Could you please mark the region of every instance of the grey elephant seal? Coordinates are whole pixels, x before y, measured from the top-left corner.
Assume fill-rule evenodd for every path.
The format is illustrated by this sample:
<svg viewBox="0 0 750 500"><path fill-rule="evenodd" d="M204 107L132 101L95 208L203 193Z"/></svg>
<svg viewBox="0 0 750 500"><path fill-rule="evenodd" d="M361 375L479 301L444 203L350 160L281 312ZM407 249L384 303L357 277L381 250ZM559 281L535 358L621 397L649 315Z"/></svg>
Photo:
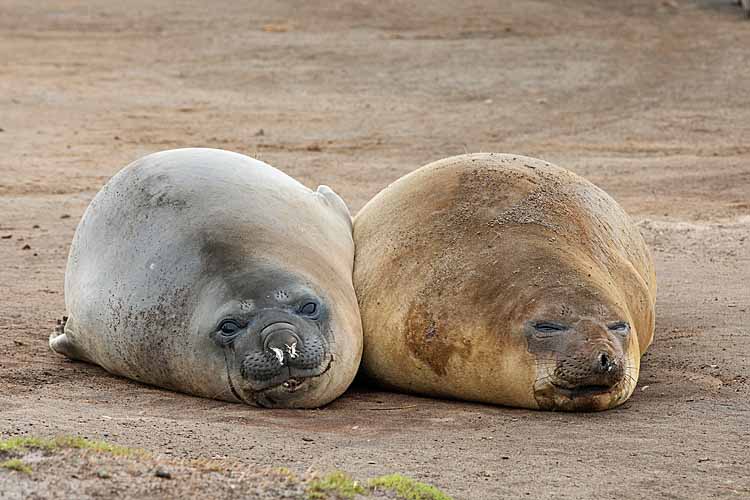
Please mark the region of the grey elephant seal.
<svg viewBox="0 0 750 500"><path fill-rule="evenodd" d="M540 160L504 154L474 154L439 160L403 177L373 198L354 219L354 236L356 249L354 281L360 305L365 339L363 373L387 387L415 393L528 408L558 410L603 410L623 403L632 394L639 374L640 358L653 339L656 278L650 254L640 234L621 207L602 190L573 173Z"/></svg>
<svg viewBox="0 0 750 500"><path fill-rule="evenodd" d="M361 358L362 340L360 317L351 279L354 253L350 213L341 198L324 185L314 192L272 166L240 154L214 149L181 149L151 154L122 169L94 198L79 224L72 243L65 278L67 321L50 339L51 349L72 358L97 364L114 374L189 394L268 407L320 407L341 395L354 379Z"/></svg>

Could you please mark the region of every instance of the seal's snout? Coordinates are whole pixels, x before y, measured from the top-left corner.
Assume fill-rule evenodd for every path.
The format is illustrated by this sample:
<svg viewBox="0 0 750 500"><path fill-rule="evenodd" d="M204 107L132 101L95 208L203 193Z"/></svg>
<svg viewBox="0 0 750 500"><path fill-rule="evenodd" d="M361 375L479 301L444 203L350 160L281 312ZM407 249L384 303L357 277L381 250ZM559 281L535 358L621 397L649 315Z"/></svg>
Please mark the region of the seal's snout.
<svg viewBox="0 0 750 500"><path fill-rule="evenodd" d="M285 365L290 361L296 359L299 355L298 351L302 346L302 341L299 334L294 326L289 323L275 323L265 328L261 333L263 341L264 351L273 353L280 365Z"/></svg>
<svg viewBox="0 0 750 500"><path fill-rule="evenodd" d="M256 334L248 336L248 341L252 347L242 354L240 373L255 391L281 386L287 394L305 387L304 380L318 376L325 372L330 365L331 357L326 341L318 329L312 328L294 319L276 319L260 327Z"/></svg>
<svg viewBox="0 0 750 500"><path fill-rule="evenodd" d="M625 376L624 352L612 342L596 342L592 343L573 343L570 349L558 359L551 381L557 390L568 396L574 397L609 392L619 385Z"/></svg>
<svg viewBox="0 0 750 500"><path fill-rule="evenodd" d="M610 373L617 369L617 363L614 357L610 353L606 352L600 352L596 358L593 369L594 373L605 374Z"/></svg>

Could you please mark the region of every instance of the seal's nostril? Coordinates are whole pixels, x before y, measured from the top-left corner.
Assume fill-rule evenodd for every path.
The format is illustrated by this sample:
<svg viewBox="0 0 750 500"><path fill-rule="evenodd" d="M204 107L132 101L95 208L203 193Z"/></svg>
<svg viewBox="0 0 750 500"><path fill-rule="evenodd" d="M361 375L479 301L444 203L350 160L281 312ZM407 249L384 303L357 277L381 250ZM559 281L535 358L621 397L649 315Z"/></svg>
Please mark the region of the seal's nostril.
<svg viewBox="0 0 750 500"><path fill-rule="evenodd" d="M600 353L598 358L599 364L601 371L611 371L613 365L611 357L606 353Z"/></svg>

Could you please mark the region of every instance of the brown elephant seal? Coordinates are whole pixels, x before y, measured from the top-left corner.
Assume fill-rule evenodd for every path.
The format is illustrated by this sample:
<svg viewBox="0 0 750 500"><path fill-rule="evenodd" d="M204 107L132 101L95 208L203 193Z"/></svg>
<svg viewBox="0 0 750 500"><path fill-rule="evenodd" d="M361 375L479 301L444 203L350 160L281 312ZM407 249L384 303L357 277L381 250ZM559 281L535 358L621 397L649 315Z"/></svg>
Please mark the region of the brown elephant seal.
<svg viewBox="0 0 750 500"><path fill-rule="evenodd" d="M401 178L373 198L354 220L355 258L354 283L360 305L365 340L363 374L387 387L415 393L520 407L559 410L602 410L621 404L632 394L638 377L641 355L651 343L654 329L655 279L652 261L641 235L618 204L602 190L573 173L537 159L503 154L472 154L437 161Z"/></svg>
<svg viewBox="0 0 750 500"><path fill-rule="evenodd" d="M76 231L65 276L66 324L50 338L50 348L64 355L100 365L109 372L149 384L200 396L269 407L320 407L341 395L354 379L361 358L362 340L360 317L351 278L354 253L350 214L341 198L324 185L314 192L272 166L240 154L212 149L180 149L148 155L125 168L105 185L88 207Z"/></svg>

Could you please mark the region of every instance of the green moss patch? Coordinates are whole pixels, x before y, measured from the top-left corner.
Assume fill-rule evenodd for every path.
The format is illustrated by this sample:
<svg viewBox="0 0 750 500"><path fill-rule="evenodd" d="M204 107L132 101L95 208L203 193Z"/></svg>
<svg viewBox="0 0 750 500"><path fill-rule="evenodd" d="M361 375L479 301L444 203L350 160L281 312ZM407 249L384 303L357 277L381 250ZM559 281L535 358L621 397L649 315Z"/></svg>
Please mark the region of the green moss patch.
<svg viewBox="0 0 750 500"><path fill-rule="evenodd" d="M442 492L434 486L428 485L398 474L390 474L370 480L367 484L372 488L393 491L401 498L407 500L452 500L451 497Z"/></svg>
<svg viewBox="0 0 750 500"><path fill-rule="evenodd" d="M27 438L18 437L0 440L0 452L13 453L20 453L30 448L45 449L50 449L52 446L50 441L37 438L25 437Z"/></svg>
<svg viewBox="0 0 750 500"><path fill-rule="evenodd" d="M32 470L31 467L19 459L9 459L0 463L0 468L2 468L27 474L31 474Z"/></svg>
<svg viewBox="0 0 750 500"><path fill-rule="evenodd" d="M361 484L343 472L337 471L320 478L314 478L308 482L308 486L306 492L309 499L314 500L343 499L352 499L359 495L368 496L368 493L373 493L379 490L395 493L398 498L405 500L452 500L452 498L433 486L419 482L399 474L391 474L369 480L366 486Z"/></svg>
<svg viewBox="0 0 750 500"><path fill-rule="evenodd" d="M100 441L90 440L81 437L65 436L61 436L53 439L45 439L30 437L15 437L3 440L0 440L0 453L21 453L30 449L39 449L49 451L68 448L91 450L99 452L105 452L117 456L132 456L143 455L145 452L124 447Z"/></svg>
<svg viewBox="0 0 750 500"><path fill-rule="evenodd" d="M309 498L313 500L335 498L352 499L358 494L363 494L367 491L363 486L344 473L338 471L329 474L319 479L314 479L310 481L306 491Z"/></svg>

